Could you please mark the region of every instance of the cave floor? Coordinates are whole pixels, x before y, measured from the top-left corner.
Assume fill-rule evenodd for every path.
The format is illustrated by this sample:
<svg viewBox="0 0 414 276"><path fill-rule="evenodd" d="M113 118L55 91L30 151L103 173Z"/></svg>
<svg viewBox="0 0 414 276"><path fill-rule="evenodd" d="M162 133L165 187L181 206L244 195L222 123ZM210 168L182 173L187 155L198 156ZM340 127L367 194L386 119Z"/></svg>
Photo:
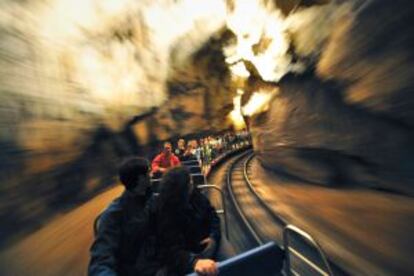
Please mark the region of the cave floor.
<svg viewBox="0 0 414 276"><path fill-rule="evenodd" d="M279 176L262 168L258 161L253 159L249 173L255 188L261 197L284 219L310 233L321 245L329 257L342 268L353 275L412 275L414 271L414 264L412 254L414 250L414 198L379 191L353 187L343 187L338 188L321 186L309 184Z"/></svg>
<svg viewBox="0 0 414 276"><path fill-rule="evenodd" d="M95 219L106 207L111 201L122 193L123 187L119 185L104 192L78 207L66 213L56 217L43 227L0 253L0 275L86 275L89 258L89 249L93 240L93 223Z"/></svg>

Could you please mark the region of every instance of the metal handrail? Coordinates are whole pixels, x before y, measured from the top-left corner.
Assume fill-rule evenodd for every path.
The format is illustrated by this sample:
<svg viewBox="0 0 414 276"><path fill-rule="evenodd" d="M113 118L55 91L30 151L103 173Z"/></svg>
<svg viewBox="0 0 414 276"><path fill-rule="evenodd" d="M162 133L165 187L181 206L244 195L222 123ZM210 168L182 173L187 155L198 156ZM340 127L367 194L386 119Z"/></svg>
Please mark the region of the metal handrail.
<svg viewBox="0 0 414 276"><path fill-rule="evenodd" d="M194 164L195 165L199 165L199 161L197 160L189 160L185 161L181 161L181 165L187 166L190 165Z"/></svg>
<svg viewBox="0 0 414 276"><path fill-rule="evenodd" d="M188 164L182 164L187 168L200 167L200 165L198 164L194 164L190 163Z"/></svg>
<svg viewBox="0 0 414 276"><path fill-rule="evenodd" d="M327 276L334 275L328 261L320 246L308 233L301 229L293 225L287 225L283 230L283 239L284 247L286 251L286 257L287 271L288 275L293 275L296 273L291 270L291 262L289 252L291 252L304 261L304 262L317 271L322 275ZM327 272L319 267L319 266L315 264L305 256L304 256L295 250L289 244L289 237L288 239L289 232L293 232L297 234L309 242L318 252L326 268Z"/></svg>
<svg viewBox="0 0 414 276"><path fill-rule="evenodd" d="M186 165L185 167L189 169L194 168L200 168L200 169L202 168L198 165Z"/></svg>
<svg viewBox="0 0 414 276"><path fill-rule="evenodd" d="M190 173L191 176L206 176L202 173Z"/></svg>
<svg viewBox="0 0 414 276"><path fill-rule="evenodd" d="M206 184L202 185L198 185L197 188L200 189L213 189L219 191L221 196L222 208L221 210L216 210L217 215L222 213L224 217L224 221L225 233L227 239L229 239L228 228L228 222L226 208L227 210L224 195L224 193L221 188L216 185L210 184Z"/></svg>

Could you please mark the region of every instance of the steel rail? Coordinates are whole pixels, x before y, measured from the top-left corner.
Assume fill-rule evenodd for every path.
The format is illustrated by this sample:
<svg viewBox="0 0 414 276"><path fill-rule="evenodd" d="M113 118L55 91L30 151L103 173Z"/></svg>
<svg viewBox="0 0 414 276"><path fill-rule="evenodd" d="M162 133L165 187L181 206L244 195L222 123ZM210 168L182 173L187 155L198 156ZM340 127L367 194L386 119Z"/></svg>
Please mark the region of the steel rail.
<svg viewBox="0 0 414 276"><path fill-rule="evenodd" d="M248 175L248 168L249 164L253 158L254 157L254 153L252 153L245 161L243 166L244 166L243 170L245 182L246 182L249 189L261 205L272 218L279 223L284 227L289 224L285 221L285 220L276 214L272 209L262 198L255 189Z"/></svg>
<svg viewBox="0 0 414 276"><path fill-rule="evenodd" d="M256 232L251 224L246 217L242 211L240 206L236 199L231 182L232 182L232 173L234 170L235 164L236 164L242 160L244 157L252 151L247 151L247 152L241 155L231 163L228 169L226 177L226 186L231 200L235 208L237 213L241 219L251 235L257 244L260 245L264 244L263 240L262 240Z"/></svg>
<svg viewBox="0 0 414 276"><path fill-rule="evenodd" d="M322 275L334 275L328 261L320 246L309 234L302 230L290 224L282 218L275 213L272 209L263 199L258 193L254 187L248 175L248 168L250 163L254 156L254 153L251 153L244 162L243 167L243 171L244 179L249 189L254 196L260 204L273 219L282 225L283 229L283 233L282 237L283 241L281 248L285 250L293 253L301 259L308 265ZM301 254L289 245L288 238L288 231L295 232L313 245L316 249L321 258L326 270L322 269L311 260L305 256ZM291 267L287 274L293 275L296 273ZM289 254L287 254L287 266L290 267L290 261ZM250 227L249 230L254 231L254 235L259 235L255 231L253 227Z"/></svg>

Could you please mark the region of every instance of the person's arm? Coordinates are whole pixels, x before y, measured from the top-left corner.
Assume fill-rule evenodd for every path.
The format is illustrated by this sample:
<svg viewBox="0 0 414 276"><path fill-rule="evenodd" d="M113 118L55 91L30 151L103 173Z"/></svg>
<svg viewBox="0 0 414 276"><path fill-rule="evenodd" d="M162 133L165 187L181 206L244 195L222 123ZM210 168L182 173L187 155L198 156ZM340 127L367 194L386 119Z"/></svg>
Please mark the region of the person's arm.
<svg viewBox="0 0 414 276"><path fill-rule="evenodd" d="M217 265L215 261L210 259L199 259L195 262L194 267L194 271L198 274L212 276L218 275L218 269Z"/></svg>
<svg viewBox="0 0 414 276"><path fill-rule="evenodd" d="M179 158L177 156L173 155L172 154L171 158L173 165L173 166L177 166L181 164Z"/></svg>
<svg viewBox="0 0 414 276"><path fill-rule="evenodd" d="M151 165L152 169L153 174L154 173L159 171L160 167L161 159L161 155L157 155L153 160Z"/></svg>
<svg viewBox="0 0 414 276"><path fill-rule="evenodd" d="M115 206L111 206L108 210L103 213L100 219L99 228L94 242L90 250L91 255L88 272L88 275L111 276L117 275L118 260L117 255L119 251L121 235L121 210Z"/></svg>
<svg viewBox="0 0 414 276"><path fill-rule="evenodd" d="M221 237L221 225L220 218L219 218L215 209L211 204L207 197L205 195L201 194L204 199L207 211L206 211L208 218L210 227L209 228L209 236L214 239L217 243L220 241Z"/></svg>
<svg viewBox="0 0 414 276"><path fill-rule="evenodd" d="M200 243L206 247L200 255L206 258L212 258L215 254L219 245L221 238L221 230L220 219L217 214L215 208L211 205L209 200L202 194L200 194L204 202L203 204L206 209L206 216L209 223L209 236L202 241Z"/></svg>
<svg viewBox="0 0 414 276"><path fill-rule="evenodd" d="M163 252L164 256L167 256L166 263L169 272L173 272L179 274L177 275L182 275L193 272L200 273L203 275L217 275L217 266L214 260L210 259L204 257L187 250L183 247L184 241L177 239L179 235L175 235L166 240L164 238L163 242L166 250Z"/></svg>

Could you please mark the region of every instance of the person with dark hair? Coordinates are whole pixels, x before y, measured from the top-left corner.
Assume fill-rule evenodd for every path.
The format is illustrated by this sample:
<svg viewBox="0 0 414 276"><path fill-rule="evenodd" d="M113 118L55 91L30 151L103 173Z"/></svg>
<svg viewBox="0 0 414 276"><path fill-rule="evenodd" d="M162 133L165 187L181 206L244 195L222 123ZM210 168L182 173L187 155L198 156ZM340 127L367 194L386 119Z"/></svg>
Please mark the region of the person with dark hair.
<svg viewBox="0 0 414 276"><path fill-rule="evenodd" d="M203 275L217 275L217 267L213 257L220 241L220 221L214 209L207 198L196 189L193 185L190 174L187 168L179 166L170 169L163 176L160 195L148 205L149 223L149 229L148 233L152 233L152 237L147 239L148 243L142 247L142 253L137 264L140 275L183 275L194 271Z"/></svg>
<svg viewBox="0 0 414 276"><path fill-rule="evenodd" d="M149 161L143 158L133 157L124 161L119 168L118 172L120 181L124 185L125 190L121 196L113 201L105 211L101 215L99 219L99 225L95 240L90 250L91 255L88 272L89 275L138 275L134 265L139 252L143 237L146 222L144 209L147 202L151 196L149 171L150 167Z"/></svg>
<svg viewBox="0 0 414 276"><path fill-rule="evenodd" d="M152 171L154 175L158 175L161 176L168 168L180 165L180 161L177 156L172 153L172 146L170 142L165 142L164 144L163 151L154 158L152 162Z"/></svg>
<svg viewBox="0 0 414 276"><path fill-rule="evenodd" d="M185 151L186 151L185 142L185 140L181 138L180 138L177 143L177 147L174 152L177 157L178 157L180 161L184 161L183 159Z"/></svg>

